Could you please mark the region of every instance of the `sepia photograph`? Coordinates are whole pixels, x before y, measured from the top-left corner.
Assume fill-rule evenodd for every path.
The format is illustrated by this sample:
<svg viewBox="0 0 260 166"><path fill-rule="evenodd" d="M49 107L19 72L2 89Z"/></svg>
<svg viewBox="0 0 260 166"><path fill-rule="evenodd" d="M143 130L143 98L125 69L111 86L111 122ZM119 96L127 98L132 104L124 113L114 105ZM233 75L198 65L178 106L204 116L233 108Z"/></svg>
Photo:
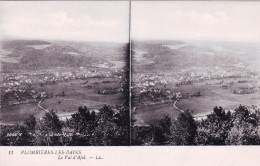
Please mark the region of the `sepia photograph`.
<svg viewBox="0 0 260 166"><path fill-rule="evenodd" d="M131 91L132 95L131 112L132 123L131 128L131 145L256 145L260 145L260 112L260 74L260 2L231 1L227 2L219 1L133 1L131 13L131 57L132 61L131 72Z"/></svg>
<svg viewBox="0 0 260 166"><path fill-rule="evenodd" d="M45 166L55 165L100 166L152 166L156 165L173 166L259 166L260 138L260 1L256 0L84 0L12 0L0 0L0 166L30 165Z"/></svg>
<svg viewBox="0 0 260 166"><path fill-rule="evenodd" d="M130 125L129 96L129 3L125 1L65 1L61 2L49 1L39 1L35 2L29 1L22 2L16 1L0 1L0 25L1 29L0 36L1 40L0 57L0 145L5 146L109 146L124 146L130 144Z"/></svg>
<svg viewBox="0 0 260 166"><path fill-rule="evenodd" d="M117 146L170 145L260 145L260 81L260 2L247 2L231 1L227 2L209 1L62 1L12 1L1 1L0 26L0 145L5 146Z"/></svg>

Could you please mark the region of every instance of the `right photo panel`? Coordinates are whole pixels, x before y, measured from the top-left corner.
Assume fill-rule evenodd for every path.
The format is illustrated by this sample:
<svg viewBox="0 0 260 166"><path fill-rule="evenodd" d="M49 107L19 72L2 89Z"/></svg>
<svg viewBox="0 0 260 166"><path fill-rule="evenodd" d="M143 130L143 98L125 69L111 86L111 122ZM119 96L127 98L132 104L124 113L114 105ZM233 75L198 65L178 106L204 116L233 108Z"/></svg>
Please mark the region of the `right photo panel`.
<svg viewBox="0 0 260 166"><path fill-rule="evenodd" d="M187 1L178 2L162 1L132 1L131 10L131 62L132 66L131 77L131 101L132 109L131 116L132 120L131 129L131 145L260 145L260 115L259 111L260 105L260 2L247 2L231 1L227 2Z"/></svg>

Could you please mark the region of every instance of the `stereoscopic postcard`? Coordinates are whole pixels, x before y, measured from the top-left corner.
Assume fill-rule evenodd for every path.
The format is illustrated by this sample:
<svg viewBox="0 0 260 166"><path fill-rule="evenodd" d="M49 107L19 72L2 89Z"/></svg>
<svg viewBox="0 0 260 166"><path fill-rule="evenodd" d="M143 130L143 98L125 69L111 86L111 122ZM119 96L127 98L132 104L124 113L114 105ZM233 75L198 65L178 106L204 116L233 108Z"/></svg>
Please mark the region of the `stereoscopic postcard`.
<svg viewBox="0 0 260 166"><path fill-rule="evenodd" d="M56 165L60 164L67 165L161 165L257 165L260 141L260 2L256 1L142 1L136 0L100 1L0 1L0 165Z"/></svg>

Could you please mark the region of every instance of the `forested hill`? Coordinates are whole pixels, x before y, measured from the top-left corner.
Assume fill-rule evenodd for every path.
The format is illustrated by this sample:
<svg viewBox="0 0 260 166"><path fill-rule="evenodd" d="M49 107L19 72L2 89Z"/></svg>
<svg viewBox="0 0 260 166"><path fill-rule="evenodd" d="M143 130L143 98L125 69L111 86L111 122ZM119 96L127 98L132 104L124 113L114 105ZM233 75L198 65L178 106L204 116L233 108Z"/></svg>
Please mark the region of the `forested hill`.
<svg viewBox="0 0 260 166"><path fill-rule="evenodd" d="M136 70L148 69L153 71L162 70L176 70L180 68L191 67L205 67L218 66L229 67L230 65L235 66L247 66L251 64L252 60L259 60L257 55L260 55L260 48L258 43L247 43L227 42L223 42L215 41L217 42L197 41L133 41L132 46L133 51L133 55L135 55L136 51L140 51L144 52L143 58L153 63L145 64L147 63L134 63Z"/></svg>
<svg viewBox="0 0 260 166"><path fill-rule="evenodd" d="M92 67L99 63L102 63L110 61L125 61L127 49L127 44L121 43L107 43L85 42L54 41L23 40L14 40L10 41L1 41L2 50L9 53L5 56L9 58L7 59L14 60L10 62L6 61L1 62L3 72L7 71L24 70L31 70L46 69L54 67L75 67L88 66ZM15 61L18 63L13 63Z"/></svg>

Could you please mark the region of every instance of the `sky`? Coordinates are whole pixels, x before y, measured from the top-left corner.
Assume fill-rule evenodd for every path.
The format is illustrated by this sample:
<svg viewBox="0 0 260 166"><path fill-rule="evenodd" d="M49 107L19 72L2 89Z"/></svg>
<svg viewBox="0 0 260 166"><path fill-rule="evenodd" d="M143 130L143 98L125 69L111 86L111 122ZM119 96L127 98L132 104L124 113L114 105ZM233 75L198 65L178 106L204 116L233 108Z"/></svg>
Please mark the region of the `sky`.
<svg viewBox="0 0 260 166"><path fill-rule="evenodd" d="M36 2L29 1L23 2L16 2L0 1L0 35L2 38L27 39L39 39L62 40L91 41L120 42L128 42L129 38L129 4L127 1L115 2L102 1L98 2L88 1L76 1L52 2L48 1Z"/></svg>
<svg viewBox="0 0 260 166"><path fill-rule="evenodd" d="M131 34L131 38L141 40L154 40L158 39L163 40L208 40L231 41L260 42L260 2L216 2L204 1L178 2L160 1L160 2L132 1Z"/></svg>

